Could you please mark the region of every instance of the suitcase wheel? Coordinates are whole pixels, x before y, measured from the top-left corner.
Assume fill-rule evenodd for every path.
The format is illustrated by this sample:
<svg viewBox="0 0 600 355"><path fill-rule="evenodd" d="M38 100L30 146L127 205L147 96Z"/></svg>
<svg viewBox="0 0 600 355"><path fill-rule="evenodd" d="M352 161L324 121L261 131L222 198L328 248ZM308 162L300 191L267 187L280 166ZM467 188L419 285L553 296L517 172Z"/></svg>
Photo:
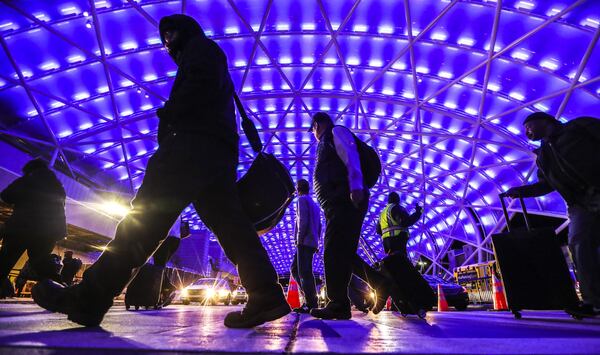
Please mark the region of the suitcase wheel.
<svg viewBox="0 0 600 355"><path fill-rule="evenodd" d="M426 310L422 309L419 309L417 312L417 316L422 319L425 319L427 314Z"/></svg>
<svg viewBox="0 0 600 355"><path fill-rule="evenodd" d="M135 307L135 310L139 310L139 306L137 304Z"/></svg>
<svg viewBox="0 0 600 355"><path fill-rule="evenodd" d="M515 319L520 319L522 318L522 314L518 311L514 311L514 309L512 312L514 316Z"/></svg>
<svg viewBox="0 0 600 355"><path fill-rule="evenodd" d="M130 305L128 304L125 305L126 310L129 310L130 309Z"/></svg>

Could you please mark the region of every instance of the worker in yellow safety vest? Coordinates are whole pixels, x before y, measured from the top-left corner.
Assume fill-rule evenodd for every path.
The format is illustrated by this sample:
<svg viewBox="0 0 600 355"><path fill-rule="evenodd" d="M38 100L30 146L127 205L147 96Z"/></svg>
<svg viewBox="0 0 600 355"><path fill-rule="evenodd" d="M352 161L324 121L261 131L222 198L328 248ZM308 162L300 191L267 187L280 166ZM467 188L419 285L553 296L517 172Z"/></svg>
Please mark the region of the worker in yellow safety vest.
<svg viewBox="0 0 600 355"><path fill-rule="evenodd" d="M413 214L409 215L405 208L400 205L400 200L399 195L395 192L391 192L388 196L388 204L381 213L377 225L377 233L382 236L383 240L384 249L387 255L390 255L398 252L406 254L406 245L409 236L408 231L408 227L412 226L421 217L422 211L422 207L417 204Z"/></svg>

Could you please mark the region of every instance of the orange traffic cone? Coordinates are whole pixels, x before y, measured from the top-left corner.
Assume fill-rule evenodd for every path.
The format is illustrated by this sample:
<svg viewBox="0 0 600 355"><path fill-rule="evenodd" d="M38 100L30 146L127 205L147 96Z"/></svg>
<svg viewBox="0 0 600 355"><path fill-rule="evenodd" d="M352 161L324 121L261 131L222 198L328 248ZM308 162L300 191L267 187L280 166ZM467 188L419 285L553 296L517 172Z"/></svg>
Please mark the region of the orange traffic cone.
<svg viewBox="0 0 600 355"><path fill-rule="evenodd" d="M492 273L493 293L493 302L494 310L508 310L507 302L502 283L495 275L496 274Z"/></svg>
<svg viewBox="0 0 600 355"><path fill-rule="evenodd" d="M287 301L288 303L292 309L301 307L300 302L299 294L298 285L294 278L290 276L287 295Z"/></svg>
<svg viewBox="0 0 600 355"><path fill-rule="evenodd" d="M437 286L438 300L437 311L439 312L448 311L449 307L445 297L445 295L442 287L439 283Z"/></svg>

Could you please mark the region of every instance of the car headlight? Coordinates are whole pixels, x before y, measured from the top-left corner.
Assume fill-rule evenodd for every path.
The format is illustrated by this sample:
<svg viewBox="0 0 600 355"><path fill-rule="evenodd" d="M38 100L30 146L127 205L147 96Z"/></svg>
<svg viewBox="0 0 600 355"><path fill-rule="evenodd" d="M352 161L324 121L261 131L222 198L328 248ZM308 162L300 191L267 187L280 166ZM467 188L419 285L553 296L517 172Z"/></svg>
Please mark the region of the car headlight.
<svg viewBox="0 0 600 355"><path fill-rule="evenodd" d="M189 293L188 294L188 290L187 288L183 288L180 292L180 296L183 297L187 297Z"/></svg>
<svg viewBox="0 0 600 355"><path fill-rule="evenodd" d="M210 288L208 288L206 293L207 297L208 298L212 298L216 295L216 291L214 289Z"/></svg>
<svg viewBox="0 0 600 355"><path fill-rule="evenodd" d="M218 293L219 297L223 298L228 296L229 295L229 291L222 289L218 291Z"/></svg>

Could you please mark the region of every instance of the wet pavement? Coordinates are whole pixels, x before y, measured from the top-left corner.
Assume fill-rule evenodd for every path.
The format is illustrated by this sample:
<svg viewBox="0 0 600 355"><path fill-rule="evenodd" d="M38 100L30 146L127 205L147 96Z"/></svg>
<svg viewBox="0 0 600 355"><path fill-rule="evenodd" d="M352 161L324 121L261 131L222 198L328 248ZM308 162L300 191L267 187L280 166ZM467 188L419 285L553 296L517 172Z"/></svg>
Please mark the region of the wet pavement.
<svg viewBox="0 0 600 355"><path fill-rule="evenodd" d="M345 321L322 321L307 315L291 314L279 320L251 329L228 329L222 325L225 314L240 307L226 306L173 305L161 310L126 311L123 305L115 305L107 315L101 327L84 328L68 321L65 316L44 311L30 302L0 303L0 354L62 354L165 353L345 353L467 354L600 354L600 318L577 321L558 311L524 311L522 320L516 320L509 312L476 311L454 312L430 312L425 320L412 316L405 318L396 313L386 312L376 315L353 312L353 319Z"/></svg>

